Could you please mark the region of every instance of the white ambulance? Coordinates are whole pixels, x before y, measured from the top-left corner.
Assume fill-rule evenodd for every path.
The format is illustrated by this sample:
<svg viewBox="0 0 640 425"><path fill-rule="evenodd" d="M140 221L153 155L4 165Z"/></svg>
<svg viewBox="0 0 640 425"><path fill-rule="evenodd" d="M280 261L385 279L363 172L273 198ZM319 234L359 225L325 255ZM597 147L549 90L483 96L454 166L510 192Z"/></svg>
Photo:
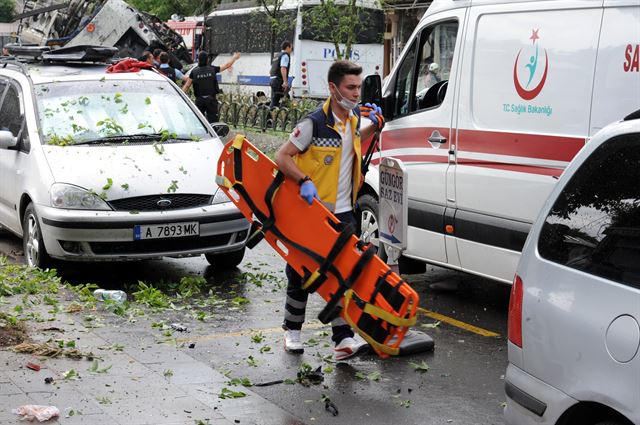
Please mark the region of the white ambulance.
<svg viewBox="0 0 640 425"><path fill-rule="evenodd" d="M448 267L508 283L512 281L520 253L532 223L563 170L594 133L606 125L640 108L640 6L637 0L568 0L546 1L436 0L425 13L383 86L378 76L367 76L363 90L363 102L376 101L382 106L387 122L381 136L380 153L374 160L374 165L382 157L393 157L403 161L407 169L409 200L407 248L403 258ZM365 233L387 232L387 224L376 222L378 174L374 167L369 173L359 199Z"/></svg>

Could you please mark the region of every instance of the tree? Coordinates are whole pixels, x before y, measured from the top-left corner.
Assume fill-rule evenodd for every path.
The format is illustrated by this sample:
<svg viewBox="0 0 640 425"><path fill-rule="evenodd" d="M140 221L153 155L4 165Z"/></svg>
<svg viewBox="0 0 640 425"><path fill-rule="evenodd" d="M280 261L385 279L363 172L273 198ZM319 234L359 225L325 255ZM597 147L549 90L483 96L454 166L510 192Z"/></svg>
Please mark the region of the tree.
<svg viewBox="0 0 640 425"><path fill-rule="evenodd" d="M14 14L15 2L14 0L0 0L0 22L12 22Z"/></svg>
<svg viewBox="0 0 640 425"><path fill-rule="evenodd" d="M364 4L363 0L348 0L337 2L334 0L320 0L320 4L309 9L305 14L304 18L306 22L305 27L312 33L314 33L314 39L331 42L334 44L337 60L351 58L352 45L356 43L356 35L363 30L370 15L369 9L363 8ZM382 34L380 34L380 41L382 41Z"/></svg>
<svg viewBox="0 0 640 425"><path fill-rule="evenodd" d="M219 0L204 0L206 1L189 0L127 0L131 5L140 10L156 16L163 21L170 19L171 15L176 14L186 16L208 14L213 8L219 4Z"/></svg>
<svg viewBox="0 0 640 425"><path fill-rule="evenodd" d="M293 26L295 23L288 19L282 19L283 15L281 12L281 8L285 0L258 0L263 12L266 16L270 30L270 49L271 57L273 57L276 50L276 46L277 40Z"/></svg>

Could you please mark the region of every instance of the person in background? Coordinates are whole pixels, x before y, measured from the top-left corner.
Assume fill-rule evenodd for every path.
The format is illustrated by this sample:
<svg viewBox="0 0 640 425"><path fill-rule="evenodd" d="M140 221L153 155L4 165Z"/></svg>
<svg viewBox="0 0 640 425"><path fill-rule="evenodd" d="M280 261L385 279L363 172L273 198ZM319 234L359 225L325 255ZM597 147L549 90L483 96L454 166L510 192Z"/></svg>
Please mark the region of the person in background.
<svg viewBox="0 0 640 425"><path fill-rule="evenodd" d="M219 120L218 113L218 104L216 96L220 91L217 79L217 74L231 67L240 57L240 52L235 52L230 61L220 66L210 65L208 52L204 51L200 51L198 55L198 65L194 68L190 70L186 77L183 87L183 92L187 93L192 84L195 97L195 103L198 108L207 118L208 122L216 122Z"/></svg>
<svg viewBox="0 0 640 425"><path fill-rule="evenodd" d="M152 53L148 51L144 51L140 57L139 59L140 61L149 63L150 65L154 65L153 57Z"/></svg>
<svg viewBox="0 0 640 425"><path fill-rule="evenodd" d="M273 108L279 106L281 100L289 89L289 72L291 59L290 57L293 51L292 43L288 41L284 41L281 46L281 51L277 57L273 60L270 72L271 102L269 107Z"/></svg>
<svg viewBox="0 0 640 425"><path fill-rule="evenodd" d="M286 142L276 154L276 163L281 172L299 185L300 195L310 204L316 199L333 212L344 226L351 224L355 230L358 226L354 210L357 193L364 180L361 170L361 139L368 139L376 129L381 130L384 124L381 109L375 105L365 105L370 111L367 116L374 124L361 129L361 116L358 104L362 82L362 67L349 61L341 60L333 63L328 72L329 97L322 106L298 123ZM302 277L288 264L285 270L288 281L283 328L285 332L284 347L287 352L299 354L304 351L300 335L305 316L308 293L302 287ZM335 356L338 361L351 357L367 345L342 318L332 320L332 328Z"/></svg>
<svg viewBox="0 0 640 425"><path fill-rule="evenodd" d="M164 51L163 50L159 48L157 48L153 50L153 64L155 67L159 67L160 63L159 55Z"/></svg>
<svg viewBox="0 0 640 425"><path fill-rule="evenodd" d="M184 80L184 74L179 70L174 68L169 65L169 53L163 52L159 55L160 63L158 70L170 79L175 83L178 80Z"/></svg>

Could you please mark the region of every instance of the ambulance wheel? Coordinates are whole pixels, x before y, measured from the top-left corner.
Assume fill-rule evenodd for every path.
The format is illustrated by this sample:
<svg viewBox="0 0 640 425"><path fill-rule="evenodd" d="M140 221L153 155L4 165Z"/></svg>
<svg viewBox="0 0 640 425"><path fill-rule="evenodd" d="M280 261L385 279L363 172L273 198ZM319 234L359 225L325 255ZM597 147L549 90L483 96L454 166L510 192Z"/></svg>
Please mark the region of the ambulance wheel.
<svg viewBox="0 0 640 425"><path fill-rule="evenodd" d="M245 246L243 248L237 251L228 252L222 253L206 253L205 257L209 264L219 269L230 269L234 268L239 265L242 261L245 253Z"/></svg>
<svg viewBox="0 0 640 425"><path fill-rule="evenodd" d="M378 200L373 195L365 194L358 198L357 203L357 211L359 212L360 228L361 233L360 238L363 242L373 244L378 250L377 254L381 259L386 261L387 257L385 250L381 249L379 237L378 214Z"/></svg>

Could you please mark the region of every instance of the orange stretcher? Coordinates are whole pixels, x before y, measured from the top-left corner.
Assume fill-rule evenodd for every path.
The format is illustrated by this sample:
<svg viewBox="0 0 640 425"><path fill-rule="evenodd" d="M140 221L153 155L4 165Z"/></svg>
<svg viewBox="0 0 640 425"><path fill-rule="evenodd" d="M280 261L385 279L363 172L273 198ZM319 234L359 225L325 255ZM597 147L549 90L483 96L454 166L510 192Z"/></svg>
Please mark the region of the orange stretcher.
<svg viewBox="0 0 640 425"><path fill-rule="evenodd" d="M400 344L410 326L415 324L419 298L416 292L396 274L375 253L376 247L361 242L353 233L354 228L345 226L316 199L310 206L300 195L297 183L286 179L273 162L239 134L235 139L226 144L218 162L217 183L253 225L247 246L252 247L263 238L280 254L287 263L303 277L303 288L309 292L318 292L328 303L318 316L322 323L328 323L340 315L360 334L381 357L399 354Z"/></svg>

